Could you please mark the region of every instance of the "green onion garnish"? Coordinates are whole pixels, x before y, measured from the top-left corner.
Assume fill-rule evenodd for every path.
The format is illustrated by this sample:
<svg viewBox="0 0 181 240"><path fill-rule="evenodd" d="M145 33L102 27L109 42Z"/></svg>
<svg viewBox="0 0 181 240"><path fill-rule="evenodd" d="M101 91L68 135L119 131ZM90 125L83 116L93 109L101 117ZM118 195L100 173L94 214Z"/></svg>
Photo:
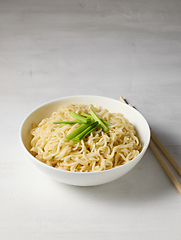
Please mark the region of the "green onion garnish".
<svg viewBox="0 0 181 240"><path fill-rule="evenodd" d="M97 122L92 123L90 126L89 126L83 131L71 140L74 141L72 142L77 143L87 135L91 132L98 127L99 123Z"/></svg>
<svg viewBox="0 0 181 240"><path fill-rule="evenodd" d="M87 123L88 121L88 119L84 117L83 117L76 113L72 111L70 114L70 115L78 120L82 121L83 123Z"/></svg>
<svg viewBox="0 0 181 240"><path fill-rule="evenodd" d="M89 111L91 115L94 119L96 121L99 123L104 132L107 132L109 129L108 128L104 123L96 114L91 108Z"/></svg>
<svg viewBox="0 0 181 240"><path fill-rule="evenodd" d="M91 118L93 117L89 114L82 112L81 111L81 115L87 117L87 118Z"/></svg>
<svg viewBox="0 0 181 240"><path fill-rule="evenodd" d="M89 123L85 123L81 125L70 133L64 138L68 139L66 140L69 141L78 135L92 124L92 121L87 122Z"/></svg>
<svg viewBox="0 0 181 240"><path fill-rule="evenodd" d="M92 118L92 116L83 112L81 112L81 115L87 117L88 119ZM101 119L102 120L104 124L109 125L111 125L111 123L105 120Z"/></svg>
<svg viewBox="0 0 181 240"><path fill-rule="evenodd" d="M55 124L62 124L58 127L61 127L67 124L73 124L80 123L81 125L71 132L66 136L65 137L67 140L68 141L72 140L75 143L77 143L91 132L95 129L99 127L101 127L103 130L105 132L109 130L107 126L105 125L111 125L111 123L99 118L96 114L92 109L89 110L90 114L87 114L82 112L81 115L78 114L72 111L71 113L69 114L77 120L71 121L66 121L52 122Z"/></svg>
<svg viewBox="0 0 181 240"><path fill-rule="evenodd" d="M65 121L53 122L53 124L72 124L79 123L83 123L85 122L78 120L74 120L76 121Z"/></svg>

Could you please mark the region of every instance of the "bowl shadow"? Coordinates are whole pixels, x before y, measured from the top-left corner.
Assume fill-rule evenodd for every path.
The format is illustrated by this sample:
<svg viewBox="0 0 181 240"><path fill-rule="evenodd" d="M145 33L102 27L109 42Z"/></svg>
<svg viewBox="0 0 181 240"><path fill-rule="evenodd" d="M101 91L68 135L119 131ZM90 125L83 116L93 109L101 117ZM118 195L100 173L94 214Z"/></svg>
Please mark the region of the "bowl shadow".
<svg viewBox="0 0 181 240"><path fill-rule="evenodd" d="M56 183L62 188L66 187L66 190L71 191L74 196L83 195L84 201L87 197L90 200L97 202L99 201L105 204L120 204L121 201L124 205L124 202L128 203L128 201L132 202L139 201L139 202L144 201L148 201L160 198L168 194L169 188L168 182L171 181L165 177L160 176L161 174L165 175L164 171L154 155L149 147L141 161L128 173L120 178L114 181L102 185L85 187L67 185L62 183ZM169 181L165 184L165 181ZM168 188L164 187L168 186Z"/></svg>

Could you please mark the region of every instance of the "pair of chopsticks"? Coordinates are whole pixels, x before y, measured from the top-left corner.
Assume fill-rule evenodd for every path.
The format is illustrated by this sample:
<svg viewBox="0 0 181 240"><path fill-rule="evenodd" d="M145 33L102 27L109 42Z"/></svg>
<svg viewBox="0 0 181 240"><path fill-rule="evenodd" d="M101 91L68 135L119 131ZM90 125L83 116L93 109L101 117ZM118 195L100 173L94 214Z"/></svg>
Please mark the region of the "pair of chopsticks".
<svg viewBox="0 0 181 240"><path fill-rule="evenodd" d="M151 134L150 147L153 152L162 166L165 171L172 182L175 186L179 193L181 193L181 185L180 183L174 174L169 167L160 153L157 147L156 148L156 144L159 148L167 158L178 173L181 175L181 168L175 160L170 154L167 150L162 144L150 128ZM123 97L120 97L120 101L131 106L133 105L129 104L128 103Z"/></svg>

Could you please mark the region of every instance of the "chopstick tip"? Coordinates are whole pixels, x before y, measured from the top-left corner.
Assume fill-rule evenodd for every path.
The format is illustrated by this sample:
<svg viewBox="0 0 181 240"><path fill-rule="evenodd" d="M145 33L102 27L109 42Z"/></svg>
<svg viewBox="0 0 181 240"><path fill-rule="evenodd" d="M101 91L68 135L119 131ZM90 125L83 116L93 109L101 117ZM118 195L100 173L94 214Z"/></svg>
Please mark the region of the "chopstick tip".
<svg viewBox="0 0 181 240"><path fill-rule="evenodd" d="M126 104L128 104L127 100L123 97L121 95L120 97L120 101Z"/></svg>

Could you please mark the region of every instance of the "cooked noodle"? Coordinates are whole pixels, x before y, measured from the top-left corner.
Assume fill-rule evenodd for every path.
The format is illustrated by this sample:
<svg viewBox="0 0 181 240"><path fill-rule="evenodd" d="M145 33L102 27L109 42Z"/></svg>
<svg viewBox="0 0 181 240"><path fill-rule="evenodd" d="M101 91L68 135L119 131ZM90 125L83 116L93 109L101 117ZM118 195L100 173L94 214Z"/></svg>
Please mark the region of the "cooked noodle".
<svg viewBox="0 0 181 240"><path fill-rule="evenodd" d="M105 109L101 109L92 105L76 104L73 104L61 107L58 112L54 112L50 118L46 118L41 121L38 126L34 127L31 131L33 137L31 141L31 152L37 159L46 164L53 167L69 171L82 172L91 172L107 170L124 164L135 158L140 152L142 147L135 129L125 117L120 113L111 113ZM69 121L74 120L70 115L71 110L81 115L81 112L89 113L90 108L102 119L111 122L108 132L103 132L101 128L97 128L85 137L80 142L76 143L69 141L64 137L75 129L81 124L77 123L72 125L67 124L60 128L58 124L52 124L56 121Z"/></svg>

